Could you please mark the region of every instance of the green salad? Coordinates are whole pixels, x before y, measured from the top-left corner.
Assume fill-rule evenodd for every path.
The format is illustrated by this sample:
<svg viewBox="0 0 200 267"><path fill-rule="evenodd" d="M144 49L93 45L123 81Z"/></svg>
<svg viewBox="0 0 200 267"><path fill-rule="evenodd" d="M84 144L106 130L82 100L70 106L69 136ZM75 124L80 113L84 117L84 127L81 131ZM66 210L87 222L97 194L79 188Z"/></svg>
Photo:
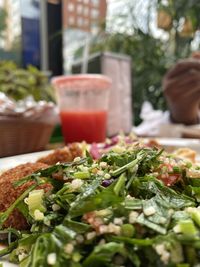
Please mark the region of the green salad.
<svg viewBox="0 0 200 267"><path fill-rule="evenodd" d="M75 158L74 162L58 164L39 171L15 183L16 188L30 180L34 182L5 212L0 214L1 234L7 234L8 240L8 246L0 252L1 257L9 253L10 261L18 264L22 267L43 267L48 266L65 267L141 267L172 266L179 267L200 266L200 168L188 161L160 149L143 146L136 144L115 147L102 155L96 161L87 150L84 158ZM21 231L14 229L4 229L3 224L15 208L19 209L28 221L31 229L27 231ZM53 190L46 192L38 186L51 183Z"/></svg>

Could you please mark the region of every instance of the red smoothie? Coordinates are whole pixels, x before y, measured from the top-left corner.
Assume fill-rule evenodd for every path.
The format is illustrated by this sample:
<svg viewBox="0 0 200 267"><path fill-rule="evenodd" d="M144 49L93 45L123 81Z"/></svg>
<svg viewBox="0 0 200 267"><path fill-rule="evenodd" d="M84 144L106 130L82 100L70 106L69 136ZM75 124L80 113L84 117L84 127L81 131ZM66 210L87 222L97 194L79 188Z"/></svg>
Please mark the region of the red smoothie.
<svg viewBox="0 0 200 267"><path fill-rule="evenodd" d="M61 111L60 114L62 125L62 132L64 137L65 143L78 142L85 141L88 143L97 142L101 142L105 141L106 135L106 130L107 112L103 110L92 110L90 111Z"/></svg>

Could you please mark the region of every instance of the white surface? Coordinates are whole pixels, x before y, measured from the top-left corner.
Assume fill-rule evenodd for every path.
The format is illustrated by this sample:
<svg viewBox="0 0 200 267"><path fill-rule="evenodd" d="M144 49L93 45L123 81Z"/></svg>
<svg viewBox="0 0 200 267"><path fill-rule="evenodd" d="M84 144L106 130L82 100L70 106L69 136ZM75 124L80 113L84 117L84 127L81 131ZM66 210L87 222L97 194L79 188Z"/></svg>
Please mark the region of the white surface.
<svg viewBox="0 0 200 267"><path fill-rule="evenodd" d="M52 152L52 150L47 150L49 151L43 151L39 152L31 153L20 155L10 157L0 158L0 171L3 171L11 168L16 166L20 164L23 164L29 162L34 162L41 157L45 156Z"/></svg>

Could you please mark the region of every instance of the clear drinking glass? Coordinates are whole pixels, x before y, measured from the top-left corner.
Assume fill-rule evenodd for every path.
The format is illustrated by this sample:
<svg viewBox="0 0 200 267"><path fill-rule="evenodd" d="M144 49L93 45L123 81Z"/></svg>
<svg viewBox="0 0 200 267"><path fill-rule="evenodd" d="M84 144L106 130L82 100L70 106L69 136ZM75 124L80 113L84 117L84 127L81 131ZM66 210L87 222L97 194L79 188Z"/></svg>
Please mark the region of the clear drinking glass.
<svg viewBox="0 0 200 267"><path fill-rule="evenodd" d="M78 142L85 141L89 143L96 142L103 142L106 137L106 129L108 108L109 94L109 90L111 86L111 80L107 77L103 75L93 74L79 74L81 75L61 76L53 78L52 83L55 89L58 104L60 112L60 116L62 125L62 132L64 137L65 143Z"/></svg>

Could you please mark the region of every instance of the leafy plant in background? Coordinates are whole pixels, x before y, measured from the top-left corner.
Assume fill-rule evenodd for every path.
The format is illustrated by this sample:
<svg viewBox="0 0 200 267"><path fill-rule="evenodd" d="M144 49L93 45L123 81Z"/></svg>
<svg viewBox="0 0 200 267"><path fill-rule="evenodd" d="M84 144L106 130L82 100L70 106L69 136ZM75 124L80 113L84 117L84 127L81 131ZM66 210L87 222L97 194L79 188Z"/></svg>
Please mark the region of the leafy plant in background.
<svg viewBox="0 0 200 267"><path fill-rule="evenodd" d="M133 69L132 82L133 87L132 89L133 103L135 122L135 124L139 124L141 120L140 120L139 116L142 103L146 100L150 101L155 108L161 109L166 108L165 100L162 95L161 84L161 80L166 71L166 58L164 49L163 49L161 41L152 37L151 35L143 33L142 31L138 31L138 34L130 35L122 33L116 33L105 37L98 43L93 46L92 49L93 52L98 51L109 51L126 54L132 57L132 71Z"/></svg>
<svg viewBox="0 0 200 267"><path fill-rule="evenodd" d="M194 39L194 32L198 29L200 22L200 4L199 0L194 0L190 1L184 0L172 0L164 1L160 0L156 1L148 1L147 11L145 17L144 14L142 20L145 27L138 22L138 16L136 8L140 5L141 10L146 2L133 0L127 1L119 12L117 16L113 18L109 32L102 31L92 42L91 53L99 51L109 51L131 55L132 60L133 78L133 103L135 122L136 125L140 123L139 115L142 103L146 100L150 101L156 109L166 109L166 103L162 93L162 79L168 68L180 58L188 57L191 52L191 43ZM158 15L161 10L165 16L158 17L157 25L161 28L167 33L168 37L162 40L155 37L150 25L152 21L151 13L157 9ZM161 21L164 26L160 27ZM126 15L124 11L126 9Z"/></svg>
<svg viewBox="0 0 200 267"><path fill-rule="evenodd" d="M0 37L4 36L3 35L3 32L6 27L6 15L7 15L5 10L1 8L0 9Z"/></svg>
<svg viewBox="0 0 200 267"><path fill-rule="evenodd" d="M187 57L191 52L191 44L194 39L196 33L200 27L200 1L196 0L167 0L169 1L158 0L157 10L158 10L158 26L164 30L169 33L169 41L171 49L169 52L174 56L174 59ZM162 14L160 18L159 16L160 14Z"/></svg>
<svg viewBox="0 0 200 267"><path fill-rule="evenodd" d="M25 98L31 95L36 101L43 100L50 101L54 101L53 88L49 85L47 76L36 68L29 65L27 69L22 69L17 67L14 62L8 61L2 61L0 64L0 92L4 93L8 96L15 100L20 100Z"/></svg>

